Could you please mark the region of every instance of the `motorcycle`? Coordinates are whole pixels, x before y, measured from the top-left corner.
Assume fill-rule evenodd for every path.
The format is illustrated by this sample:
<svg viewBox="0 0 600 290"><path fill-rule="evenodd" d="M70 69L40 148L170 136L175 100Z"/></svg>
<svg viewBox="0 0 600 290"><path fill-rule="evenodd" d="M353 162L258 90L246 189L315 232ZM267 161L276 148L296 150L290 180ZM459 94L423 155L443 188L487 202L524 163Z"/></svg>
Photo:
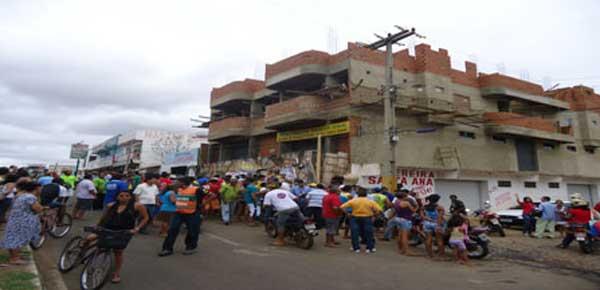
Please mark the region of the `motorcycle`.
<svg viewBox="0 0 600 290"><path fill-rule="evenodd" d="M595 248L600 247L600 234L595 226L593 221L588 225L582 224L578 224L572 225L572 230L576 241L577 241L582 252L586 254L590 254L594 252Z"/></svg>
<svg viewBox="0 0 600 290"><path fill-rule="evenodd" d="M304 219L298 215L292 215L287 221L285 227L285 238L294 242L297 247L308 250L314 245L314 237L318 235L318 230L316 229L316 225L311 219ZM265 224L265 230L269 237L275 238L278 234L276 225L278 213L276 213L268 218Z"/></svg>
<svg viewBox="0 0 600 290"><path fill-rule="evenodd" d="M485 257L489 254L489 245L490 241L487 234L490 230L486 227L469 227L468 234L468 238L465 243L467 249L468 257L471 259L481 259ZM412 246L417 246L424 243L426 239L425 234L421 231L417 231L413 230L412 233L409 243ZM444 234L443 237L445 245L450 248L449 242L450 236L449 234ZM434 238L433 244L437 245Z"/></svg>
<svg viewBox="0 0 600 290"><path fill-rule="evenodd" d="M494 212L490 210L490 205L488 201L484 207L484 208L474 211L474 216L480 218L480 225L483 226L488 227L490 233L498 233L501 237L505 237L506 235L502 226L499 220L499 216Z"/></svg>

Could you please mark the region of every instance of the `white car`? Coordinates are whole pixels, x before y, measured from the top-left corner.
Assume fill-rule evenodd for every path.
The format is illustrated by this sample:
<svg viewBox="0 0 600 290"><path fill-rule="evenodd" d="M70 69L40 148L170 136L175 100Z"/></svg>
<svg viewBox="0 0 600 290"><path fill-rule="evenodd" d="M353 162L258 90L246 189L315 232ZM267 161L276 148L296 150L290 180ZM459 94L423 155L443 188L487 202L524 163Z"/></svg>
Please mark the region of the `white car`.
<svg viewBox="0 0 600 290"><path fill-rule="evenodd" d="M500 223L506 228L513 226L517 226L522 227L523 225L522 206L518 205L505 210L496 211L499 217ZM565 208L570 208L570 202L566 201L564 203ZM539 202L534 202L537 209Z"/></svg>

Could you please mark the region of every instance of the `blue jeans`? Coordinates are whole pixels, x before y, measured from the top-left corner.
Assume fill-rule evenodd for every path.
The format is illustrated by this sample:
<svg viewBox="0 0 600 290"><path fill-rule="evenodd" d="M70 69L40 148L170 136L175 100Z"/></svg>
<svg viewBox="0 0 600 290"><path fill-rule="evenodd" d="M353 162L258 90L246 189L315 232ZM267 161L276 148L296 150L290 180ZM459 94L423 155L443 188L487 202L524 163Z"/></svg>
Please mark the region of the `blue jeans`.
<svg viewBox="0 0 600 290"><path fill-rule="evenodd" d="M187 229L187 234L185 240L185 245L187 250L192 250L197 248L198 239L200 226L201 222L201 217L198 210L193 214L182 214L176 213L173 217L170 224L167 237L165 239L162 246L163 250L169 251L173 252L173 247L177 237L179 234L181 225L185 222Z"/></svg>
<svg viewBox="0 0 600 290"><path fill-rule="evenodd" d="M359 237L366 242L368 250L372 250L375 245L373 234L373 226L372 222L371 217L352 217L350 220L351 233L352 243L353 250L360 250L360 242Z"/></svg>
<svg viewBox="0 0 600 290"><path fill-rule="evenodd" d="M523 228L522 230L523 234L533 234L536 221L534 216L530 215L523 215L523 219L524 223Z"/></svg>
<svg viewBox="0 0 600 290"><path fill-rule="evenodd" d="M227 203L223 201L221 203L221 211L222 221L225 223L229 223L230 221L231 214L232 210L232 204L233 206L234 202Z"/></svg>

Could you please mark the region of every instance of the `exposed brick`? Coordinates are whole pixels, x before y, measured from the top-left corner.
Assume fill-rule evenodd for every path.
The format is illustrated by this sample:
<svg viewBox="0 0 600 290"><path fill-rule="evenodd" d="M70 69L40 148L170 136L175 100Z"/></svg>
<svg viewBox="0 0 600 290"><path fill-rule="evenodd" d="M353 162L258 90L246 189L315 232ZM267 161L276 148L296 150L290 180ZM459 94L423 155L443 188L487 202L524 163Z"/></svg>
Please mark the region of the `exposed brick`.
<svg viewBox="0 0 600 290"><path fill-rule="evenodd" d="M278 155L279 153L279 145L276 141L276 134L274 133L272 134L268 134L260 136L257 137L256 143L259 149L259 156L262 157L267 157L274 153L274 154Z"/></svg>
<svg viewBox="0 0 600 290"><path fill-rule="evenodd" d="M273 64L267 64L265 71L265 77L266 79L300 65L313 64L318 64L327 65L329 60L329 54L325 52L313 50L309 50L311 51L306 51L287 58Z"/></svg>
<svg viewBox="0 0 600 290"><path fill-rule="evenodd" d="M481 74L479 78L479 83L482 88L487 87L504 87L535 95L543 95L544 93L542 86L529 82L497 73L492 74Z"/></svg>
<svg viewBox="0 0 600 290"><path fill-rule="evenodd" d="M544 131L554 133L558 133L558 129L555 123L549 120L538 117L528 117L524 115L514 113L506 112L486 112L483 116L485 121L497 124L506 125L510 125L522 127Z"/></svg>
<svg viewBox="0 0 600 290"><path fill-rule="evenodd" d="M315 113L328 111L350 104L350 96L330 100L325 97L313 95L304 95L279 103L266 106L265 119L275 118L283 115L301 112L308 113Z"/></svg>
<svg viewBox="0 0 600 290"><path fill-rule="evenodd" d="M246 79L242 81L235 81L227 84L227 85L217 88L213 88L211 92L211 102L221 97L229 94L235 92L244 92L253 93L260 90L264 88L264 82L259 80L251 79Z"/></svg>
<svg viewBox="0 0 600 290"><path fill-rule="evenodd" d="M211 121L209 128L209 132L217 132L226 129L248 129L249 127L250 117L229 117L216 121Z"/></svg>
<svg viewBox="0 0 600 290"><path fill-rule="evenodd" d="M590 110L593 111L600 112L600 95L596 94L593 89L588 87L582 86L573 86L575 87L563 88L554 90L544 93L548 96L562 101L568 102L570 104L571 110L576 111Z"/></svg>

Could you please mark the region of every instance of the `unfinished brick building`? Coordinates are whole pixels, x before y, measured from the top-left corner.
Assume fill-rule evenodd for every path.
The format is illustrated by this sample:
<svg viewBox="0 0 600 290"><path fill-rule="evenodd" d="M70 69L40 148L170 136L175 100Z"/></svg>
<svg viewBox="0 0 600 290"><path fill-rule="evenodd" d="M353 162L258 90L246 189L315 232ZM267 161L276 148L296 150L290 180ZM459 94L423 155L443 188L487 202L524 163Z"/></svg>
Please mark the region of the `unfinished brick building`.
<svg viewBox="0 0 600 290"><path fill-rule="evenodd" d="M540 85L496 73L492 74L478 73L476 63L466 62L464 71L452 68L448 52L442 48L436 51L426 44L416 45L414 57L407 49L394 54L394 82L399 88L394 103L400 138L397 144L396 158L399 180L425 193L438 192L447 204L447 194L458 194L470 208L477 208L488 199L498 208L509 207L514 201L514 193L539 199L543 195L566 199L569 193L578 192L597 202L600 179L600 158L596 152L600 142L600 97L592 89L580 86L545 92ZM233 82L211 91L212 116L209 124L210 162L217 163L227 160L250 159L280 155L292 152L313 151L317 148L317 134L323 134L323 151L327 153L343 152L350 171L360 176L362 185L375 186L378 182L378 167L383 158L383 109L381 88L384 82L384 53L350 43L347 49L334 55L318 51L306 51L272 64L266 64L265 81L249 79ZM328 164L323 164L322 170L327 170Z"/></svg>

